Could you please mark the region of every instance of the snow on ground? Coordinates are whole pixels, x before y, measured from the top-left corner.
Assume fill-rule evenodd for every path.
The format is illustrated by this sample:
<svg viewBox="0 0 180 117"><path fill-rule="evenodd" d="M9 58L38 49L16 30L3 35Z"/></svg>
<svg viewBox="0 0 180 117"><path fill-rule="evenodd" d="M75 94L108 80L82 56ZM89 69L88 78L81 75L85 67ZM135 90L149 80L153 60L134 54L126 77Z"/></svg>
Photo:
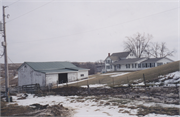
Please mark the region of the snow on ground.
<svg viewBox="0 0 180 117"><path fill-rule="evenodd" d="M115 77L127 74L130 72L125 72L123 73L119 73L109 76L111 77Z"/></svg>
<svg viewBox="0 0 180 117"><path fill-rule="evenodd" d="M112 75L109 77L115 77L127 74L130 72L113 72L115 73L111 73L101 74L102 75Z"/></svg>
<svg viewBox="0 0 180 117"><path fill-rule="evenodd" d="M91 88L100 87L107 88L111 88L106 85L108 84L92 84L88 86ZM86 88L87 88L87 85L83 85L85 86L80 86Z"/></svg>
<svg viewBox="0 0 180 117"><path fill-rule="evenodd" d="M160 77L159 82L154 82L156 83L153 82L148 84L152 84L159 85L162 83L164 83L164 86L175 87L176 86L175 83L178 83L177 86L180 86L179 81L180 83L180 71L175 71L177 72L173 72L163 76L163 75L158 76Z"/></svg>
<svg viewBox="0 0 180 117"><path fill-rule="evenodd" d="M156 86L154 87L161 85L159 84L164 83L164 86L175 87L176 86L175 82L176 83L180 82L180 71L175 71L177 72L173 72L163 76L163 75L158 76L160 77L160 78L158 82L154 82L146 83L154 86ZM141 79L135 80L133 81L138 83L137 84L133 84L133 86L140 86L145 85L143 81L141 80L144 78L139 78ZM172 77L174 78L170 79L172 78L169 79L167 78ZM123 86L127 85L128 84L123 84ZM177 84L177 86L180 86L180 84Z"/></svg>
<svg viewBox="0 0 180 117"><path fill-rule="evenodd" d="M103 75L107 75L118 74L114 72L115 73L110 73L100 74Z"/></svg>
<svg viewBox="0 0 180 117"><path fill-rule="evenodd" d="M137 114L137 109L123 108L118 108L118 106L106 105L100 105L100 102L96 102L94 96L90 96L84 97L82 98L83 102L82 101L78 101L79 96L51 96L41 97L37 97L31 94L28 94L28 96L26 99L22 100L16 100L19 98L16 96L12 96L14 102L12 102L9 104L16 103L19 105L27 106L36 103L40 103L38 104L44 105L48 104L50 105L63 104L63 106L68 108L75 109L74 112L75 112L74 117L85 117L83 116L90 117L137 117L136 112ZM129 104L134 106L140 104L146 105L149 106L155 105L157 103L147 103L147 104L142 101L133 101L133 102ZM149 114L144 117L169 117L168 115L150 114ZM109 101L110 100L100 100L103 101L105 103ZM122 112L129 111L130 114ZM167 104L172 107L173 104ZM174 116L172 117L176 117L178 116ZM167 106L166 104L165 106ZM180 108L179 106L178 108Z"/></svg>
<svg viewBox="0 0 180 117"><path fill-rule="evenodd" d="M18 75L16 75L13 79L19 78L18 77Z"/></svg>

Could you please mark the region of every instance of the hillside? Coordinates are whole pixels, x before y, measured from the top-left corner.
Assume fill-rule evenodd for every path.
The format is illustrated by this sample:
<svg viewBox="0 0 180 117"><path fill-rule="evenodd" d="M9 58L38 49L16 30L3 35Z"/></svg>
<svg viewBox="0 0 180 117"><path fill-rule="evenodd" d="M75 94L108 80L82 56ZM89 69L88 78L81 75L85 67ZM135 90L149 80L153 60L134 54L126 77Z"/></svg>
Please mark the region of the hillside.
<svg viewBox="0 0 180 117"><path fill-rule="evenodd" d="M109 77L114 73L106 74L101 74L91 75L89 78L91 79L73 84L69 84L72 86L78 86L90 84L104 84L113 85L114 82L114 85L127 84L129 82L130 84L135 82L135 81L139 80L143 81L143 73L147 82L149 82L157 79L159 77L157 76L164 75L177 71L179 71L179 65L180 61L175 61L177 62L170 63L156 67L143 70L134 72L130 72L130 73L124 75L120 75L116 77ZM117 71L116 73L118 73Z"/></svg>

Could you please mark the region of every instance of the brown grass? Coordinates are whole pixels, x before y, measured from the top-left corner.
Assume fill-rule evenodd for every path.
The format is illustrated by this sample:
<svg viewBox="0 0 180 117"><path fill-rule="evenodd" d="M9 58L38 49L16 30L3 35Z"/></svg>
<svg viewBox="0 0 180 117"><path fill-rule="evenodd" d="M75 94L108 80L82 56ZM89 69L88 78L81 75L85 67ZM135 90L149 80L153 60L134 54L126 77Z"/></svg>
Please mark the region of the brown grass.
<svg viewBox="0 0 180 117"><path fill-rule="evenodd" d="M179 115L179 108L169 107L163 107L159 106L153 107L148 107L141 105L138 106L139 108L137 115L143 115L144 116L151 113L159 114L163 114L172 115L170 116L175 115Z"/></svg>
<svg viewBox="0 0 180 117"><path fill-rule="evenodd" d="M16 104L6 105L7 103L1 100L1 116L13 116L15 114L23 114L24 113L33 111L33 109L27 106L19 106Z"/></svg>
<svg viewBox="0 0 180 117"><path fill-rule="evenodd" d="M90 84L109 84L107 85L112 86L113 84L113 79L114 81L114 85L118 85L126 83L128 83L128 81L129 79L129 83L133 83L135 81L133 80L142 79L143 82L143 73L145 76L146 81L158 80L157 79L159 75L165 75L172 72L179 71L179 65L180 61L175 61L177 62L170 63L156 67L143 70L129 73L130 74L125 74L125 75L112 78L111 79L110 75L106 75L96 74L91 76L91 77L95 77L97 78L90 79L87 81L78 82L78 86L80 86ZM68 86L77 86L77 84L71 84ZM127 79L128 77L128 80Z"/></svg>

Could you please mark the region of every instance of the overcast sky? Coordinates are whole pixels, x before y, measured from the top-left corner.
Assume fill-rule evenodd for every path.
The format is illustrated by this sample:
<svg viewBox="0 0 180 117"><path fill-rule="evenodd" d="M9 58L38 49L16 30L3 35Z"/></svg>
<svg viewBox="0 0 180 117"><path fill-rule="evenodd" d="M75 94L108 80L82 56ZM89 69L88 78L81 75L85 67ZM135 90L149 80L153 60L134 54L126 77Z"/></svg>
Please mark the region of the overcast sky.
<svg viewBox="0 0 180 117"><path fill-rule="evenodd" d="M125 41L127 36L132 36L138 32L153 35L152 42L166 42L167 46L170 50L174 49L177 51L171 59L175 60L179 60L180 58L178 54L180 53L179 42L180 38L179 33L179 4L178 0L150 1L138 0L140 1L102 0L70 0L72 1L64 0L1 0L1 6L10 6L6 8L6 14L10 15L8 19L6 17L6 27L8 47L8 57L12 60L8 62L12 62L17 63L27 61L35 61L39 62L44 61L70 61L85 62L89 61L93 62L107 57L108 53L120 52L124 51L123 46L123 41ZM4 63L4 58L0 58L0 62ZM0 13L2 22L2 7ZM3 41L2 34L0 40ZM2 45L0 49L2 52Z"/></svg>

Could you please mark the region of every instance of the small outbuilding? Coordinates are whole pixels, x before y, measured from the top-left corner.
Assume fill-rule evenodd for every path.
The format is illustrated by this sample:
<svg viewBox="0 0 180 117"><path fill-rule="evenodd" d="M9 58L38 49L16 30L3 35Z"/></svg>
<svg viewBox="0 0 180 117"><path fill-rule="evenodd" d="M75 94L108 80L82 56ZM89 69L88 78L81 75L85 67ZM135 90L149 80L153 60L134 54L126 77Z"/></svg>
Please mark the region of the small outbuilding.
<svg viewBox="0 0 180 117"><path fill-rule="evenodd" d="M89 69L80 68L76 66L69 62L24 62L18 69L18 86L26 85L31 84L35 84L37 83L41 85L39 86L49 86L50 84L54 85L55 84L59 84L63 83L70 82L83 79L88 78L88 71Z"/></svg>

